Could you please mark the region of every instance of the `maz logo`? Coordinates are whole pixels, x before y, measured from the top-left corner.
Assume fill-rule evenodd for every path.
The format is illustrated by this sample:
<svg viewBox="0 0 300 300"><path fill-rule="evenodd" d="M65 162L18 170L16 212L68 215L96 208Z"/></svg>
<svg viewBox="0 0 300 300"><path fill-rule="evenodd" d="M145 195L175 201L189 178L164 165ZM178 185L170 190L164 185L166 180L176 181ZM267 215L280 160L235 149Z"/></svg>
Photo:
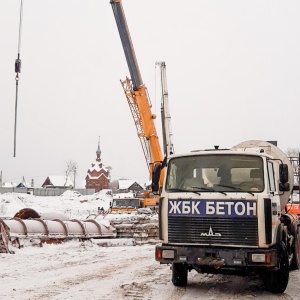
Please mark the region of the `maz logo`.
<svg viewBox="0 0 300 300"><path fill-rule="evenodd" d="M216 236L220 237L222 235L219 233L214 233L211 227L211 225L208 232L209 233L201 233L200 236L213 236L218 237Z"/></svg>

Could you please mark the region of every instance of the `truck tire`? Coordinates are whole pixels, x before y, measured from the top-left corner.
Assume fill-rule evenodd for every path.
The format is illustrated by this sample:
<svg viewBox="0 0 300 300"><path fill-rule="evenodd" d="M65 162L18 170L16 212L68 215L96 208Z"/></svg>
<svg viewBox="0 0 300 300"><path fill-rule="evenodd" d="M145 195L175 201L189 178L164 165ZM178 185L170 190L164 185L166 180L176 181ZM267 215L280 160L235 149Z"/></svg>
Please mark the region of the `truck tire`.
<svg viewBox="0 0 300 300"><path fill-rule="evenodd" d="M186 264L178 263L173 263L172 266L172 284L173 282L174 286L178 286L182 287L187 285L188 273L188 269Z"/></svg>
<svg viewBox="0 0 300 300"><path fill-rule="evenodd" d="M288 284L289 278L289 262L287 250L286 246L283 241L282 243L281 241L280 251L278 260L278 269L275 271L269 271L265 273L263 277L266 288L269 292L274 293L283 293L285 290Z"/></svg>
<svg viewBox="0 0 300 300"><path fill-rule="evenodd" d="M300 227L298 226L297 225L295 232L294 240L293 251L293 256L290 268L293 270L300 269Z"/></svg>

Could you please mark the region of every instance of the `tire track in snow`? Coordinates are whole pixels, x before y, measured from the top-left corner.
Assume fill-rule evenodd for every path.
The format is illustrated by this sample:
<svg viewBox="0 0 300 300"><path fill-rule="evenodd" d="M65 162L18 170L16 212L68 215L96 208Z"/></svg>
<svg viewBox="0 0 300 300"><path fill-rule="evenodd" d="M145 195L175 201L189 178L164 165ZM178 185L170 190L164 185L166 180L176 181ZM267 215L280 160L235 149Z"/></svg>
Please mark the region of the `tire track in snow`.
<svg viewBox="0 0 300 300"><path fill-rule="evenodd" d="M103 270L93 267L97 265L97 262L93 262L88 270L91 273L83 274L79 274L77 271L73 276L71 273L69 278L61 280L57 280L51 284L47 284L46 286L41 287L37 290L34 290L34 296L29 299L35 300L52 299L56 296L65 293L69 289L75 286L79 286L89 281L95 280L100 282L102 280L116 275L123 271L119 269L114 265L105 267L105 273L103 273ZM122 264L122 268L126 267L132 264L132 261L127 259L126 261L120 260L118 261ZM25 293L32 292L32 289L24 291ZM69 268L67 265L65 268Z"/></svg>
<svg viewBox="0 0 300 300"><path fill-rule="evenodd" d="M285 294L275 295L264 290L263 284L258 276L241 276L199 274L195 271L189 272L187 288L174 287L171 281L172 273L169 266L160 264L154 260L154 246L118 247L104 248L94 247L80 247L75 243L69 246L65 245L49 247L50 251L32 248L29 252L12 256L2 255L1 260L2 265L0 273L1 282L0 299L31 300L67 300L71 299L100 300L116 300L120 299L133 300L154 300L158 299L169 300L189 300L193 299L210 300L238 300L243 299L248 300L252 299L265 300L298 300L300 292L300 271L294 271L290 272L290 281ZM16 270L10 273L9 270ZM24 250L19 250L20 254ZM72 251L68 252L71 247Z"/></svg>
<svg viewBox="0 0 300 300"><path fill-rule="evenodd" d="M75 291L86 285L90 281L95 281L100 283L106 280L106 279L115 283L109 292L109 295L106 295L107 292L99 290L99 298L101 293L101 299L120 299L119 295L125 295L127 299L138 299L142 294L144 299L144 293L147 287L135 282L131 280L127 283L130 276L123 279L125 273L134 273L138 267L136 263L136 257L133 255L132 257L114 256L111 252L111 257L108 261L108 249L105 249L105 255L96 257L93 255L87 260L82 260L79 252L78 256L72 256L72 260L63 263L58 261L55 266L41 268L38 272L49 272L49 277L55 277L55 274L59 274L56 278L55 282L47 282L35 290L28 289L24 292L28 295L32 295L27 299L35 300L42 299L68 299L66 298L60 298L67 291L71 289ZM139 259L145 261L149 261L149 254L153 253L146 250L145 255L138 254ZM68 271L68 278L63 279L59 279L61 272L66 270ZM143 248L136 247L137 252L143 251ZM62 255L56 255L56 259L60 259ZM82 273L82 267L89 266L88 268L84 268L84 273ZM116 278L116 280L112 281L111 278ZM131 270L134 266L134 272ZM96 290L93 294L97 294ZM87 299L95 299L91 297ZM97 267L98 265L103 267ZM120 278L118 282L118 277Z"/></svg>

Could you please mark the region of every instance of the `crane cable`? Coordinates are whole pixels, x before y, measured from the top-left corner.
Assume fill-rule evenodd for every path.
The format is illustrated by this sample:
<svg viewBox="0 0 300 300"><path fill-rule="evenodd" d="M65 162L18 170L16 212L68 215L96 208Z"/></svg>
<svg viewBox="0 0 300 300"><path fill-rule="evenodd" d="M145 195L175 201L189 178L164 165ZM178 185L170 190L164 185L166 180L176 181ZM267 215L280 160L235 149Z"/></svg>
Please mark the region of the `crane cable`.
<svg viewBox="0 0 300 300"><path fill-rule="evenodd" d="M15 107L15 113L14 132L14 155L12 156L16 157L16 138L17 120L17 116L18 98L18 94L19 78L19 74L21 71L21 61L20 57L21 41L22 28L23 10L23 0L21 0L20 9L19 31L18 46L18 51L17 58L15 61L15 71L16 75L15 79L16 83L16 88Z"/></svg>

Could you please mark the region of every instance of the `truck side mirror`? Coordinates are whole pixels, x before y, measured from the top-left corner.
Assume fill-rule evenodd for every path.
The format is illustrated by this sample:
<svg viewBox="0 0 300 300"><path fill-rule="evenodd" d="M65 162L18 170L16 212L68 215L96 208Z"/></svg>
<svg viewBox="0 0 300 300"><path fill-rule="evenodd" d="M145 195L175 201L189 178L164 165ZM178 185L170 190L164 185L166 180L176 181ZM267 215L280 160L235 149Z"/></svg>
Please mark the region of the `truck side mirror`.
<svg viewBox="0 0 300 300"><path fill-rule="evenodd" d="M279 167L279 175L280 179L279 177L281 183L283 183L283 184L288 182L289 178L288 173L288 165L286 164L280 164Z"/></svg>
<svg viewBox="0 0 300 300"><path fill-rule="evenodd" d="M287 183L279 183L279 190L285 192L286 191L290 191L290 183L286 182Z"/></svg>
<svg viewBox="0 0 300 300"><path fill-rule="evenodd" d="M162 166L160 163L157 163L154 167L152 173L152 192L154 193L159 191L159 183L160 177Z"/></svg>

